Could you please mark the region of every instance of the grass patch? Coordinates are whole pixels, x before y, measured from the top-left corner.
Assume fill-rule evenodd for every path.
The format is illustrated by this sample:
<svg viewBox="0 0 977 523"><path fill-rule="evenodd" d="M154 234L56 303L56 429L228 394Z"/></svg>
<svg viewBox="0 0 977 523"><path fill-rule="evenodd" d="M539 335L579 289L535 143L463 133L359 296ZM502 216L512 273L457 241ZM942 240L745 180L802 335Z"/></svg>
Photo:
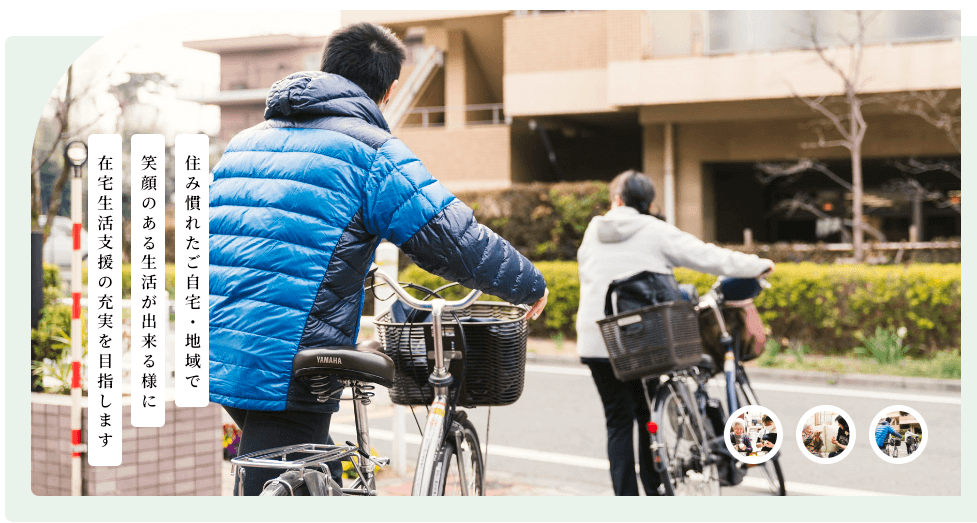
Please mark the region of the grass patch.
<svg viewBox="0 0 977 523"><path fill-rule="evenodd" d="M791 355L770 351L768 346L768 351L757 360L757 366L766 368L815 371L845 374L868 374L949 379L961 379L961 358L959 350L939 351L927 358L904 358L896 363L880 363L874 359L843 356L829 356L807 355L801 360Z"/></svg>

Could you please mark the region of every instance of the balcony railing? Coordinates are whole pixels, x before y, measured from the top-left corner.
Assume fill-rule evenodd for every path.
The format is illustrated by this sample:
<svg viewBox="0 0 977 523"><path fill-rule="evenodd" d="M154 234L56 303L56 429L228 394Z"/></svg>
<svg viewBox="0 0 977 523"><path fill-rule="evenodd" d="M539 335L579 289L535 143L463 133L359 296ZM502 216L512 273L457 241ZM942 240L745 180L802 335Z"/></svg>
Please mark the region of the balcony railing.
<svg viewBox="0 0 977 523"><path fill-rule="evenodd" d="M465 114L465 125L487 125L507 123L502 102L490 104L479 104L467 105L462 108ZM446 112L455 108L440 106L418 107L410 111L409 115L401 127L406 128L439 128L445 125Z"/></svg>

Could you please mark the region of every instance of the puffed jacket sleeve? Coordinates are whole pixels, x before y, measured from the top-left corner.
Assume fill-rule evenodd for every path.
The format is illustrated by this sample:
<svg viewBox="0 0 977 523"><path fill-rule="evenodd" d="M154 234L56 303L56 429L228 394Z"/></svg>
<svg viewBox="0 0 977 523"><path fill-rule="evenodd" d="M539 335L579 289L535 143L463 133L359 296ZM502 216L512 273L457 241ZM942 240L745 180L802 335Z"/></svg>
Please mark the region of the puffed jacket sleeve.
<svg viewBox="0 0 977 523"><path fill-rule="evenodd" d="M516 304L533 304L543 296L546 285L541 273L508 242L475 220L472 209L456 198L433 177L411 151L398 139L391 139L381 146L371 168L370 181L366 187L364 218L367 230L394 243L420 267L436 275Z"/></svg>

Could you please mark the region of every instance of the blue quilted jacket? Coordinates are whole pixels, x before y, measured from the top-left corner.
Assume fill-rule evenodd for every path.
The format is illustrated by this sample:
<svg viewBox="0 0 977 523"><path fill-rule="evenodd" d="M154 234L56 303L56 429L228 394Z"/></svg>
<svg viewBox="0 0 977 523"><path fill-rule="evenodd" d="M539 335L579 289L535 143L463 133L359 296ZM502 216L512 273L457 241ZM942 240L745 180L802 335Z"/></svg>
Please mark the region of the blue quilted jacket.
<svg viewBox="0 0 977 523"><path fill-rule="evenodd" d="M399 246L420 268L515 303L530 304L542 297L546 285L539 271L502 238L475 221L472 210L447 191L400 140L393 137L378 107L358 86L338 75L304 71L275 83L267 99L265 122L234 136L214 171L210 193L210 398L217 403L242 409L335 412L338 402L318 403L305 383L291 379L294 355L302 348L355 344L364 297L364 281L379 241L384 238Z"/></svg>

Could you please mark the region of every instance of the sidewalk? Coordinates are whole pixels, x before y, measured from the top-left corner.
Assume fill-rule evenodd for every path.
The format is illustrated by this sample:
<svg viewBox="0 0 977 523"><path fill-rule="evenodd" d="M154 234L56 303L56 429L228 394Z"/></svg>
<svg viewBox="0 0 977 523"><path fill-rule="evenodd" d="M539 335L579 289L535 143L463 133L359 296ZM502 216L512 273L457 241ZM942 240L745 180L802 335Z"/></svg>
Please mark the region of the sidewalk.
<svg viewBox="0 0 977 523"><path fill-rule="evenodd" d="M606 486L586 483L568 483L557 479L535 478L531 480L507 472L488 470L485 487L487 496L613 496L609 478ZM376 482L379 496L409 496L411 491L413 470L409 469L406 476L399 476L389 467L379 473ZM224 461L222 475L222 496L231 496L233 484L232 468L229 462Z"/></svg>
<svg viewBox="0 0 977 523"><path fill-rule="evenodd" d="M794 382L844 387L875 387L897 388L916 391L961 392L961 380L866 374L841 374L826 372L762 368L746 363L747 373L752 381ZM539 338L531 338L528 343L527 364L581 366L580 361L576 354L576 345L574 341L565 341L558 343L551 340Z"/></svg>

